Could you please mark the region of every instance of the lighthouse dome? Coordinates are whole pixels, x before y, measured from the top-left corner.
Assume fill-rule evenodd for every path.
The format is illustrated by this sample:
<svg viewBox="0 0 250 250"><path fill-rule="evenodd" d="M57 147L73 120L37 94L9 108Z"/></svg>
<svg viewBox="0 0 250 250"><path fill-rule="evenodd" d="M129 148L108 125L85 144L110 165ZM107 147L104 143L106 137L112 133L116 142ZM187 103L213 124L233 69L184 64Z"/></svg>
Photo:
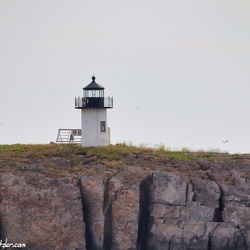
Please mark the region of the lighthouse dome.
<svg viewBox="0 0 250 250"><path fill-rule="evenodd" d="M91 90L104 89L104 87L96 82L95 79L96 79L94 75L92 78L92 82L82 89L87 90Z"/></svg>

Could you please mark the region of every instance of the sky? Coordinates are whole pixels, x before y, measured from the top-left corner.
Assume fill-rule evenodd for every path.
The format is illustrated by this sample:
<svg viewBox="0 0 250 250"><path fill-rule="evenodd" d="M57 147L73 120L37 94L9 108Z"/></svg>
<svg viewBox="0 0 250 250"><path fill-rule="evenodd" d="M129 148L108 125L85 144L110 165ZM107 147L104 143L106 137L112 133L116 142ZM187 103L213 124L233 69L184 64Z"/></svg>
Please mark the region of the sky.
<svg viewBox="0 0 250 250"><path fill-rule="evenodd" d="M108 125L111 130L111 144L123 142L152 147L161 144L173 150L184 148L195 150L218 150L233 153L250 153L250 69L250 0L153 0L112 0L102 1L72 0L0 0L0 144L28 144L49 143L56 140L58 128L81 128L80 111L74 108L74 100L76 96L82 96L82 88L90 83L94 74L98 83L105 87L105 95L114 97L114 108L108 111Z"/></svg>

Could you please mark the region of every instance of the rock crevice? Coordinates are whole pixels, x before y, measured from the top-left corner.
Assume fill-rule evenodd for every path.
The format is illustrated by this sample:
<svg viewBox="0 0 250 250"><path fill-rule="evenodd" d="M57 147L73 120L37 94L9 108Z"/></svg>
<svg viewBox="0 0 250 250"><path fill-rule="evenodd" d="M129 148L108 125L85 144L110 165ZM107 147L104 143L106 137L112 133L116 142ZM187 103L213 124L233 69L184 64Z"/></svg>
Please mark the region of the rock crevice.
<svg viewBox="0 0 250 250"><path fill-rule="evenodd" d="M250 180L247 170L249 166L245 163L240 165L240 169L235 169L236 163L223 165L224 172L216 172L213 168L213 163L201 163L200 170L185 172L182 165L179 171L176 164L173 171L161 169L147 171L139 167L126 167L126 171L120 171L111 176L104 172L91 175L80 175L76 178L52 178L39 173L16 171L15 173L1 172L0 179L0 235L3 240L7 237L10 242L25 242L28 249L45 249L128 250L157 250L165 249L169 250L182 249L205 250L234 249L241 250L250 249ZM185 164L186 169L189 164Z"/></svg>

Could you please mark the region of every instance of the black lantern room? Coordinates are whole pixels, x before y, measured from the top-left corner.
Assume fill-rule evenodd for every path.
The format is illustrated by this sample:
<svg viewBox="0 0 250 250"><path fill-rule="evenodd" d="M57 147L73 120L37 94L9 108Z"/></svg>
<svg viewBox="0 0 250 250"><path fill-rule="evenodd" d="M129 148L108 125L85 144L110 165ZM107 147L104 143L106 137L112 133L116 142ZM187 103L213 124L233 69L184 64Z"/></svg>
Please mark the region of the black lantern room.
<svg viewBox="0 0 250 250"><path fill-rule="evenodd" d="M96 79L94 75L92 78L92 82L85 87L83 89L83 95L81 105L78 104L80 103L76 101L76 108L113 108L113 98L111 97L105 98L104 95L104 87L97 83L96 83L95 79Z"/></svg>

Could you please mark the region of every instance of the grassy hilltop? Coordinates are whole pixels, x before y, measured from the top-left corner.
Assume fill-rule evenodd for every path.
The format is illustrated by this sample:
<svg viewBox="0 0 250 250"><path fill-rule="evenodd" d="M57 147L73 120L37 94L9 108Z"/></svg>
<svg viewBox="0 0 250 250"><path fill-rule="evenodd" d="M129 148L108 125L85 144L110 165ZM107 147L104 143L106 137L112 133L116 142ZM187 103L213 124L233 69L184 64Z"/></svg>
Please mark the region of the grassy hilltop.
<svg viewBox="0 0 250 250"><path fill-rule="evenodd" d="M173 166L173 164L178 162L183 164L188 162L190 166L196 166L198 162L202 161L217 162L239 157L236 155L230 155L225 153L207 152L200 151L192 152L186 150L178 151L174 151L166 150L163 146L156 149L131 146L127 146L123 144L112 145L103 147L84 147L74 144L60 144L26 145L16 144L14 145L0 145L0 169L10 169L22 171L35 171L44 173L44 174L65 177L80 173L84 173L90 175L103 171L118 172L127 170L123 166L132 166L136 165L148 170L155 169L160 165L169 166Z"/></svg>

